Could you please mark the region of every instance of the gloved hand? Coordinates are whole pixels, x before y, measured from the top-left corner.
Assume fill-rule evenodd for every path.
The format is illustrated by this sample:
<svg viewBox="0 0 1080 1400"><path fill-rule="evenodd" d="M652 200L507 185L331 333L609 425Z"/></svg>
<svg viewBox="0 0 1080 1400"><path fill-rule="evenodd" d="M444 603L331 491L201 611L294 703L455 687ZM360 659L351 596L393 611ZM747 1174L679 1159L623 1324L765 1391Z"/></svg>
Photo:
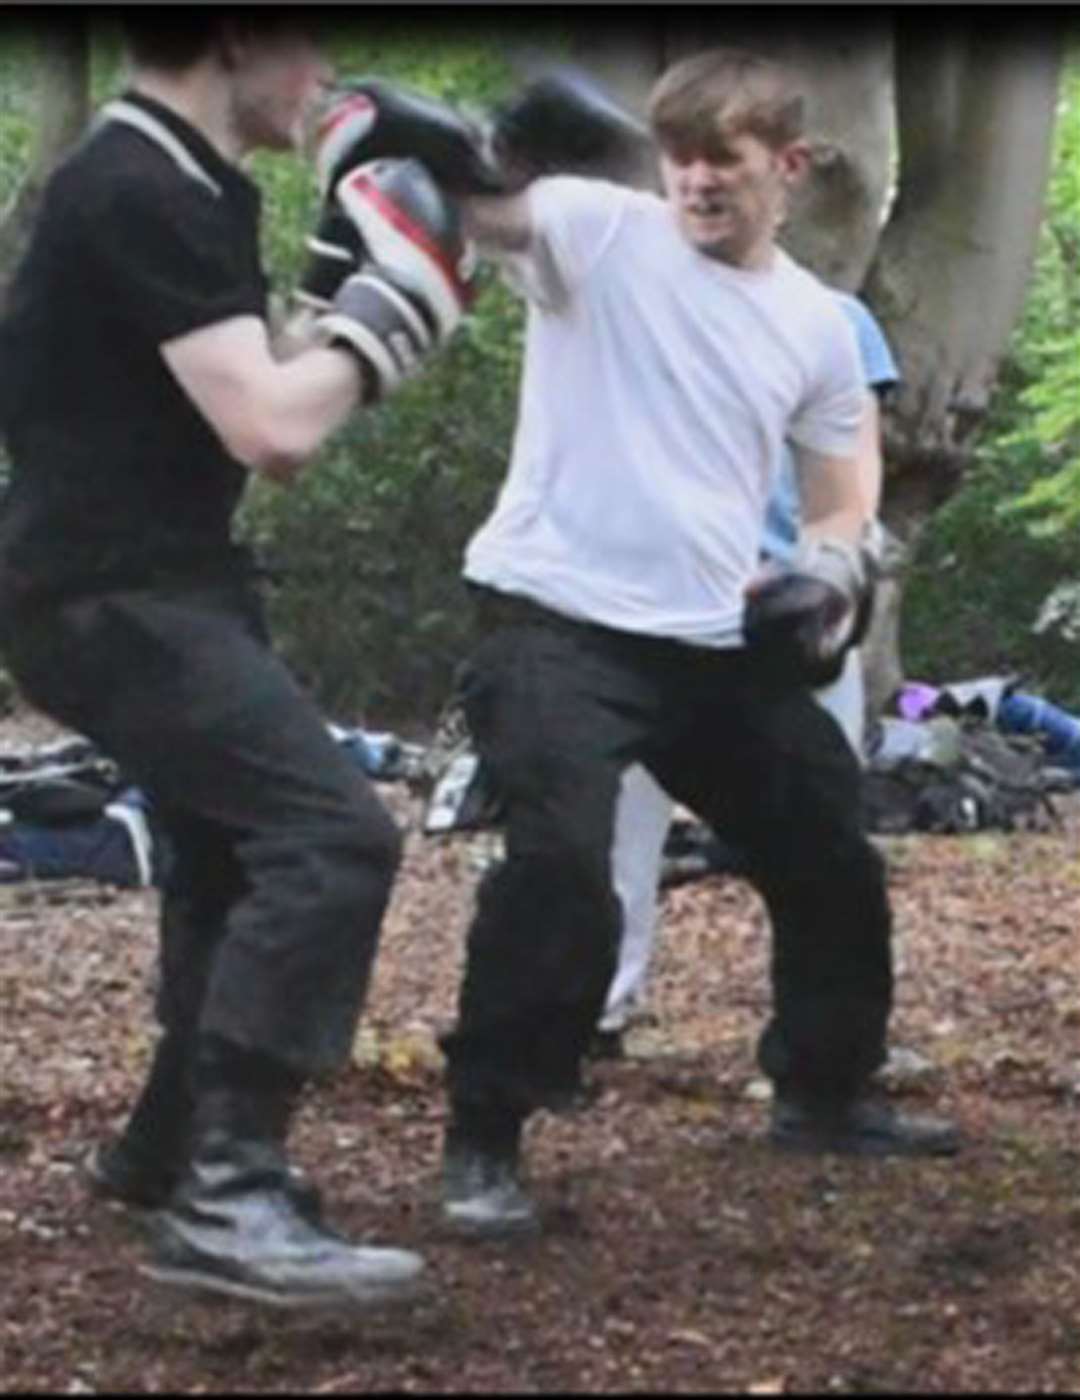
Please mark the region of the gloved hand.
<svg viewBox="0 0 1080 1400"><path fill-rule="evenodd" d="M384 158L416 158L444 191L455 194L499 192L504 188L500 177L483 153L484 135L478 126L442 102L376 78L360 78L344 83L328 103L316 130L314 161L323 204L316 232L305 240L310 257L293 295L299 304L319 313L328 309L345 278L363 263L369 254L355 222L344 213L336 193L344 176L360 166Z"/></svg>
<svg viewBox="0 0 1080 1400"><path fill-rule="evenodd" d="M537 75L495 113L490 134L492 156L510 186L518 188L546 174L579 173L615 178L632 170L651 150L649 129L638 118L624 109L589 73L561 65Z"/></svg>
<svg viewBox="0 0 1080 1400"><path fill-rule="evenodd" d="M540 72L482 121L470 118L435 98L370 77L348 80L329 104L317 129L315 160L321 191L326 194L346 170L377 157L413 157L422 161L443 189L457 196L501 194L520 189L542 175L575 172L616 177L641 161L652 149L647 125L625 109L588 72L563 65Z"/></svg>
<svg viewBox="0 0 1080 1400"><path fill-rule="evenodd" d="M457 208L418 161L387 159L371 162L347 173L338 183L333 195L368 256L357 271L344 278L328 310L315 321L315 337L324 343L345 347L357 357L364 374L368 402L392 392L452 335L472 296L473 262L470 245L463 234Z"/></svg>
<svg viewBox="0 0 1080 1400"><path fill-rule="evenodd" d="M835 539L806 539L788 565L770 565L748 588L743 627L745 644L760 674L777 683L818 688L839 678L847 652L863 638L871 620L876 567L868 537L854 545Z"/></svg>
<svg viewBox="0 0 1080 1400"><path fill-rule="evenodd" d="M335 188L345 172L378 158L413 158L421 161L443 190L455 195L504 193L505 187L500 175L485 154L485 134L479 125L440 100L376 78L363 77L346 81L329 102L317 127L314 157L319 186L324 198Z"/></svg>
<svg viewBox="0 0 1080 1400"><path fill-rule="evenodd" d="M534 77L482 125L441 101L376 78L366 77L346 81L328 104L318 126L313 158L324 203L316 233L306 240L310 256L294 295L299 303L318 312L326 309L345 278L367 255L354 224L342 215L335 193L344 174L377 158L415 158L422 163L443 191L456 196L505 194L518 190L542 175L572 171L615 176L640 160L650 148L646 125L624 110L587 72L559 66Z"/></svg>

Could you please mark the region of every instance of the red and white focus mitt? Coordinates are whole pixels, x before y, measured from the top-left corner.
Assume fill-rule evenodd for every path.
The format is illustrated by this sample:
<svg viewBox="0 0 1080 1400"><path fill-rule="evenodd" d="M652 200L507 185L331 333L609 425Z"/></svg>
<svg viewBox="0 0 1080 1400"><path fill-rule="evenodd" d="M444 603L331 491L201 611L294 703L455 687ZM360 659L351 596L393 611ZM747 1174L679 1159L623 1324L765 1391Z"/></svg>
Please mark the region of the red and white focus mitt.
<svg viewBox="0 0 1080 1400"><path fill-rule="evenodd" d="M367 163L344 174L332 193L337 208L355 232L364 261L341 282L328 310L315 323L316 337L326 344L342 345L360 358L370 390L368 398L379 399L393 390L452 335L473 295L474 254L463 233L458 211L419 161L388 159Z"/></svg>

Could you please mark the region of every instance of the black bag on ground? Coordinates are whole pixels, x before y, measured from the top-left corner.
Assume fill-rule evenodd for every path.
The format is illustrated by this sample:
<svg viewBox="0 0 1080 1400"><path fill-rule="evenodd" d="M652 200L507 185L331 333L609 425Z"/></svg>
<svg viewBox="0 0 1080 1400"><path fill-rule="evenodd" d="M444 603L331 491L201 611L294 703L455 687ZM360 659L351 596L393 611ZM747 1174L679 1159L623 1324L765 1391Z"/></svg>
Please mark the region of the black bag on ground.
<svg viewBox="0 0 1080 1400"><path fill-rule="evenodd" d="M58 743L0 755L0 882L28 879L92 879L124 887L141 887L152 884L161 852L156 850L146 805L138 790L128 785L116 765L85 739L76 738Z"/></svg>
<svg viewBox="0 0 1080 1400"><path fill-rule="evenodd" d="M889 720L885 735L904 733L908 751L900 753L897 745L880 744L863 774L862 793L864 829L877 835L916 832L956 834L987 830L1042 830L1060 823L1051 795L1068 790L1073 784L1062 771L1047 764L1040 745L1024 737L1004 735L986 721L940 718L918 723Z"/></svg>

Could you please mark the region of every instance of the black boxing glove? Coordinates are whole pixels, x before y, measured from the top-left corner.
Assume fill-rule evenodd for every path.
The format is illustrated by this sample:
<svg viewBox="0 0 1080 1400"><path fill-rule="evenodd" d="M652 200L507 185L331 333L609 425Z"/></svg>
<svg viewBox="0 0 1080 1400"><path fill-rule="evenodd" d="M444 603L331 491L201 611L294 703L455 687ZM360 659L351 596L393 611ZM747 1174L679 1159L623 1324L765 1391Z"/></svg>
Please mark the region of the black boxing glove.
<svg viewBox="0 0 1080 1400"><path fill-rule="evenodd" d="M619 105L593 77L580 70L563 66L541 73L495 114L489 138L492 156L510 186L519 188L542 175L560 173L606 174L614 176L638 164L651 149L651 138L647 126Z"/></svg>
<svg viewBox="0 0 1080 1400"><path fill-rule="evenodd" d="M750 586L743 622L744 641L759 673L778 683L819 688L839 678L848 651L862 640L871 620L876 567L871 549L863 542L853 545L834 539L806 539L788 565L772 566L761 581Z"/></svg>
<svg viewBox="0 0 1080 1400"><path fill-rule="evenodd" d="M335 187L334 198L367 252L367 260L341 283L329 310L314 323L316 340L349 349L361 361L370 400L384 397L419 368L424 359L451 336L472 296L473 253L462 232L458 211L419 161L387 160L369 163L347 173Z"/></svg>
<svg viewBox="0 0 1080 1400"><path fill-rule="evenodd" d="M481 134L445 104L376 79L360 79L343 87L331 101L319 122L314 150L317 175L324 202L316 232L305 240L309 257L293 296L300 305L316 312L328 311L344 280L368 259L368 251L354 221L343 211L333 192L344 174L379 157L425 157L428 168L443 172L439 183L447 190L477 186L490 190L498 185L497 175L486 167L479 152Z"/></svg>
<svg viewBox="0 0 1080 1400"><path fill-rule="evenodd" d="M315 145L315 163L320 189L326 197L346 172L375 158L413 158L420 160L444 190L457 195L502 193L506 190L500 174L485 156L485 135L477 125L441 101L379 79L366 77L348 81L330 102L318 124Z"/></svg>

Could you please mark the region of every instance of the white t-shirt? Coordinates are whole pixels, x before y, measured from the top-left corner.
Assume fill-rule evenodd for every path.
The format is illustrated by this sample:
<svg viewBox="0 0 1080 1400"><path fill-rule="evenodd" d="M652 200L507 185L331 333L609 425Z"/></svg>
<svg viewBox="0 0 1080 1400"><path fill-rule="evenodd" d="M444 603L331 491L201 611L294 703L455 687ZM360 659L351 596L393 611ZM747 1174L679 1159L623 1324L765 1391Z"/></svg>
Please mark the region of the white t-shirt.
<svg viewBox="0 0 1080 1400"><path fill-rule="evenodd" d="M601 181L560 175L535 182L529 196L535 237L527 255L513 259L507 271L530 300L519 414L510 468L493 513L471 540L465 559L465 578L531 599L565 615L630 631L723 648L740 644L744 586L757 568L765 509L787 439L823 454L851 454L865 395L854 332L829 290L779 249L768 271L740 270L699 253L680 233L668 203L657 196Z"/></svg>

